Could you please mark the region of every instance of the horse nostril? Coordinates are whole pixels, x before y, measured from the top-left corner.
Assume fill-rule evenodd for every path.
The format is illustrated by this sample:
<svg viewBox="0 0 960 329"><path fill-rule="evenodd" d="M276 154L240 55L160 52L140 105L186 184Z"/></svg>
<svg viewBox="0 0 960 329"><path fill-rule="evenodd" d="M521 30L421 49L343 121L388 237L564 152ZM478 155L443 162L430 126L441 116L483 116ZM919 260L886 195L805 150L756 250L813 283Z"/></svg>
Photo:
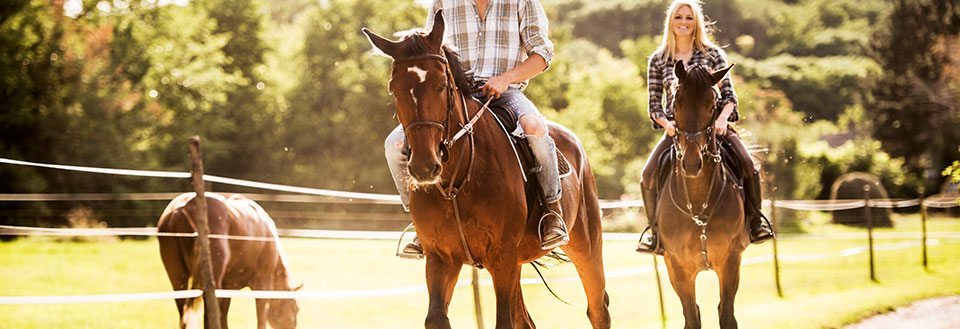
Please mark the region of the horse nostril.
<svg viewBox="0 0 960 329"><path fill-rule="evenodd" d="M432 171L432 175L435 176L436 176L440 175L442 168L443 167L439 164L435 164L433 169Z"/></svg>

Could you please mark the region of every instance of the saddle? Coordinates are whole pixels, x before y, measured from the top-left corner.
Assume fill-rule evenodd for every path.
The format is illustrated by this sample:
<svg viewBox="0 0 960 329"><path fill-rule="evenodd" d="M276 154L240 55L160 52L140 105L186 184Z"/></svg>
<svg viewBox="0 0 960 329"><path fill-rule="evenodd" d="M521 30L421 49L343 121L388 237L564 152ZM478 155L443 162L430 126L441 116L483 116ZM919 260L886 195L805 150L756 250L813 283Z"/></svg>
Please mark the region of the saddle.
<svg viewBox="0 0 960 329"><path fill-rule="evenodd" d="M532 216L536 214L538 219L541 211L539 208L545 205L545 196L539 183L536 173L543 167L538 164L524 136L519 124L519 117L512 111L502 107L490 106L489 110L494 116L505 135L510 140L518 165L521 169L525 183L526 198L529 200L538 200L538 202L528 202L528 213ZM571 175L571 165L563 154L558 149L556 153L559 172L561 178Z"/></svg>

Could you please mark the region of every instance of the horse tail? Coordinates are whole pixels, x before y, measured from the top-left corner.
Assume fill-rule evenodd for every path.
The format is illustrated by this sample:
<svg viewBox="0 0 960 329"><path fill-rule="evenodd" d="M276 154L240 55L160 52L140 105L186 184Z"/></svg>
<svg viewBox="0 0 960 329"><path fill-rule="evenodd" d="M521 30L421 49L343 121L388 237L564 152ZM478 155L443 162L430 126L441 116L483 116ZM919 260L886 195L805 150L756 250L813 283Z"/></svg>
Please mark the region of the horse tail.
<svg viewBox="0 0 960 329"><path fill-rule="evenodd" d="M568 302L562 298L550 287L545 278L542 274L536 262L531 262L530 264L535 270L546 288L551 294L554 297L559 301L565 304L572 306L577 306L569 302Z"/></svg>

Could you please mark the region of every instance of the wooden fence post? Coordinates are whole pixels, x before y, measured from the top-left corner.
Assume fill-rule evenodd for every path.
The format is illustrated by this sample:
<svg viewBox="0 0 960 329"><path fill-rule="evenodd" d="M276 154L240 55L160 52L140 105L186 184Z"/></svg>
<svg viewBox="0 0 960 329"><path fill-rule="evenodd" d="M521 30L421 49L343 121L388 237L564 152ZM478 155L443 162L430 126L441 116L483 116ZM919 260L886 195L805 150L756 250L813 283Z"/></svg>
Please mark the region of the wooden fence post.
<svg viewBox="0 0 960 329"><path fill-rule="evenodd" d="M783 298L784 296L782 289L781 282L780 265L779 261L778 242L778 238L776 234L773 239L773 258L775 281L775 286L779 297ZM771 203L771 224L772 228L776 233L777 227L777 217L776 198L774 193Z"/></svg>
<svg viewBox="0 0 960 329"><path fill-rule="evenodd" d="M653 255L653 264L655 275L658 291L659 302L660 310L660 314L662 326L663 329L667 329L667 317L666 317L664 301L661 280L658 263L656 255Z"/></svg>
<svg viewBox="0 0 960 329"><path fill-rule="evenodd" d="M192 184L196 193L196 212L194 216L197 222L197 231L198 235L195 248L199 255L199 265L205 309L204 318L208 329L220 329L220 313L215 292L216 288L213 283L210 247L208 236L209 232L207 205L204 193L203 170L202 155L200 151L200 136L192 136L190 140L189 146L192 163Z"/></svg>
<svg viewBox="0 0 960 329"><path fill-rule="evenodd" d="M869 266L870 268L870 279L874 282L878 282L875 273L875 258L874 249L873 226L873 221L872 217L870 193L871 189L871 185L864 185L863 189L864 193L864 199L865 205L864 205L868 235Z"/></svg>
<svg viewBox="0 0 960 329"><path fill-rule="evenodd" d="M927 209L925 203L925 191L922 186L919 190L919 202L921 219L922 233L922 264L924 269L928 271L928 258L927 235Z"/></svg>
<svg viewBox="0 0 960 329"><path fill-rule="evenodd" d="M481 303L480 292L479 280L478 275L478 268L471 266L472 270L472 286L474 295L475 313L477 325L477 329L484 329Z"/></svg>

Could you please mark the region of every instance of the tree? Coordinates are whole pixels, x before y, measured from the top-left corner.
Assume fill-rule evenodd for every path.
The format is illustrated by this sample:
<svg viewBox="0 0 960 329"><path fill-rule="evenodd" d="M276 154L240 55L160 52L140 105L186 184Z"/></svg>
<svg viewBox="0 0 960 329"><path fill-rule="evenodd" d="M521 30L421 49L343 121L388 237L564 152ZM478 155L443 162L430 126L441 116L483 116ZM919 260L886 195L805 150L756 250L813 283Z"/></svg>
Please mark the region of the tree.
<svg viewBox="0 0 960 329"><path fill-rule="evenodd" d="M391 192L395 190L383 157L383 140L397 123L392 119L394 108L386 86L389 78L390 59L373 55L368 41L360 32L362 26L381 33L389 33L423 26L427 14L425 9L411 0L357 0L324 2L309 16L301 59L302 68L297 84L288 96L292 105L283 114L280 129L282 147L286 150L276 170L286 170L288 179L307 185L359 191Z"/></svg>
<svg viewBox="0 0 960 329"><path fill-rule="evenodd" d="M956 53L960 23L960 5L955 1L917 0L898 0L889 18L887 28L877 33L871 53L884 70L874 78L872 85L873 96L867 107L875 115L877 122L874 134L883 144L883 148L893 155L906 157L909 170L916 172L927 171L927 178L936 178L934 168L943 168L946 164L945 159L954 159L960 156L956 145L960 145L960 132L954 128L960 124L960 115L956 96L959 92L957 84L950 84L959 76L950 74L944 69L960 58Z"/></svg>

